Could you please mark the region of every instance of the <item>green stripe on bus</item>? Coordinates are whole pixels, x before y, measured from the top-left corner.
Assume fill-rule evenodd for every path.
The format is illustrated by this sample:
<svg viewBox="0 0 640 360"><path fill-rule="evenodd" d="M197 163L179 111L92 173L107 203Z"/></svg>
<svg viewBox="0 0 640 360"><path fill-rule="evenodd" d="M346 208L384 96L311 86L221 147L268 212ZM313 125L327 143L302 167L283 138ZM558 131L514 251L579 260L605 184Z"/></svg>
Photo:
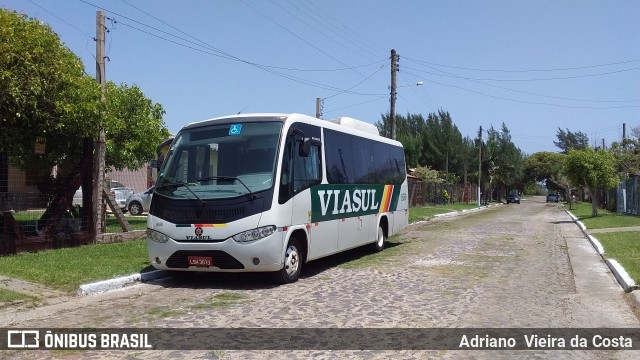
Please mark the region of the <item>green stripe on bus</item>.
<svg viewBox="0 0 640 360"><path fill-rule="evenodd" d="M375 184L367 185L337 185L316 185L311 188L311 222L315 222L374 214L379 212L382 200L385 185L379 185Z"/></svg>

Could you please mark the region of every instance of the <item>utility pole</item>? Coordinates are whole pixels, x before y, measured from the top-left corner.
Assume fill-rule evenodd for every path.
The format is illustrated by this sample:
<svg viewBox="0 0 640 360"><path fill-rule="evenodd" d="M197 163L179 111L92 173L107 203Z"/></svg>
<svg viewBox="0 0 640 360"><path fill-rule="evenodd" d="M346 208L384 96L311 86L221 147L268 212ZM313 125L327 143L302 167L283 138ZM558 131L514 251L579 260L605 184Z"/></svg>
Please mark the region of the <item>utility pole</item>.
<svg viewBox="0 0 640 360"><path fill-rule="evenodd" d="M481 158L482 138L482 126L480 126L479 133L479 137L478 150L479 148L478 154L479 158L478 171L478 187L477 191L478 207L482 206L481 205Z"/></svg>
<svg viewBox="0 0 640 360"><path fill-rule="evenodd" d="M396 139L396 118L395 114L396 92L397 83L396 85L397 63L398 57L395 49L391 49L391 74L390 97L390 104L389 123L390 121L389 131L391 139Z"/></svg>
<svg viewBox="0 0 640 360"><path fill-rule="evenodd" d="M92 227L92 236L95 243L97 240L97 234L103 232L104 222L103 192L104 184L105 150L105 134L103 120L103 114L101 112L99 122L99 136L95 143L95 154L92 198L93 208L93 217L94 223ZM96 82L101 85L102 93L101 101L104 105L105 99L106 86L105 75L105 33L106 29L105 22L105 15L103 11L99 10L96 14Z"/></svg>
<svg viewBox="0 0 640 360"><path fill-rule="evenodd" d="M316 98L316 112L315 116L316 118L321 119L322 117L322 112L323 102L321 98Z"/></svg>

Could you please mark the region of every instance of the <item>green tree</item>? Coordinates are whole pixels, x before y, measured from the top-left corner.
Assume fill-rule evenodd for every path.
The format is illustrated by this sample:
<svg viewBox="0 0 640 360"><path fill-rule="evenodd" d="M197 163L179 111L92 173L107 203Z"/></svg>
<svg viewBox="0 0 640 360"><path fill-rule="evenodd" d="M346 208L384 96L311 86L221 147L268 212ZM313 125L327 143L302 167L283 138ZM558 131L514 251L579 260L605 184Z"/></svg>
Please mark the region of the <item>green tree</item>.
<svg viewBox="0 0 640 360"><path fill-rule="evenodd" d="M97 137L100 116L104 116L103 121L107 137L105 162L107 167L136 169L155 156L155 147L169 135L162 119L164 111L160 105L146 98L138 86L107 84L106 104L102 104L100 88L93 79L84 73L83 65L79 58L63 45L58 36L46 25L35 19L5 10L0 10L0 90L0 152L4 152L14 164L22 168L36 168L46 175L58 164L59 174L68 170L81 159L83 137ZM46 142L44 155L35 153L35 142L41 138Z"/></svg>
<svg viewBox="0 0 640 360"><path fill-rule="evenodd" d="M505 195L508 190L516 188L521 191L524 191L523 175L524 157L521 151L511 140L510 132L504 122L500 130L495 130L492 126L488 131L488 138L486 144L486 153L484 158L486 162L486 169L490 186L495 189L502 189Z"/></svg>
<svg viewBox="0 0 640 360"><path fill-rule="evenodd" d="M465 158L468 153L466 144L459 130L453 121L451 116L447 111L439 110L438 113L430 113L427 118L425 124L422 134L422 151L420 163L444 172L448 181L454 178L461 178L464 172L464 168Z"/></svg>
<svg viewBox="0 0 640 360"><path fill-rule="evenodd" d="M616 170L616 160L614 155L602 149L596 150L589 147L581 150L570 149L565 160L563 171L571 183L580 186L586 187L589 191L592 202L592 216L598 216L597 190L600 188L609 189L615 187L619 180Z"/></svg>
<svg viewBox="0 0 640 360"><path fill-rule="evenodd" d="M559 128L556 136L559 141L553 141L555 145L562 150L562 153L567 154L569 150L574 149L579 150L583 149L587 147L589 142L588 137L585 133L579 132L572 132L568 129L565 131Z"/></svg>
<svg viewBox="0 0 640 360"><path fill-rule="evenodd" d="M110 81L107 85L107 109L105 122L106 148L105 165L120 170L127 168L131 170L137 169L156 156L155 151L158 144L170 135L164 124L162 117L165 112L160 104L156 103L145 97L141 90L136 85L128 86L124 84L117 86Z"/></svg>
<svg viewBox="0 0 640 360"><path fill-rule="evenodd" d="M617 160L619 165L619 171L623 177L637 176L640 175L640 126L634 128L632 127L631 136L625 139L620 143L616 142L612 143L610 151L613 153Z"/></svg>
<svg viewBox="0 0 640 360"><path fill-rule="evenodd" d="M422 150L421 134L424 127L424 120L422 115L406 114L408 116L396 115L396 139L403 144L407 166L413 168L418 166ZM381 120L375 124L381 136L388 136L387 132L389 121L389 113L381 116Z"/></svg>
<svg viewBox="0 0 640 360"><path fill-rule="evenodd" d="M524 170L525 176L535 180L535 181L544 183L548 190L552 191L559 190L567 190L561 185L566 183L565 177L562 171L566 155L561 153L549 152L538 152L529 156L525 159Z"/></svg>
<svg viewBox="0 0 640 360"><path fill-rule="evenodd" d="M444 181L439 172L427 166L418 166L413 173L413 175L424 181L431 183L440 183L444 182Z"/></svg>
<svg viewBox="0 0 640 360"><path fill-rule="evenodd" d="M100 109L100 95L99 88L93 79L84 74L84 68L79 58L63 45L57 35L47 26L35 19L9 11L0 9L0 85L0 152L4 152L17 166L24 168L31 166L45 170L78 159L82 148L79 139L95 134L97 130L97 115ZM46 140L45 154L36 154L34 150L37 138Z"/></svg>

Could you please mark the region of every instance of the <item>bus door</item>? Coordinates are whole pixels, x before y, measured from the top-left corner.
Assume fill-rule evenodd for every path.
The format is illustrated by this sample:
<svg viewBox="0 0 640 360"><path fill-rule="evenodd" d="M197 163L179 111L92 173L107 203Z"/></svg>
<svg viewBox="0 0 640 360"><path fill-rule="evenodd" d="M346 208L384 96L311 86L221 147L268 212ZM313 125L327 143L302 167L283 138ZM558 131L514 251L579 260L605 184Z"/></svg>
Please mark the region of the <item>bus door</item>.
<svg viewBox="0 0 640 360"><path fill-rule="evenodd" d="M290 177L289 186L292 206L291 223L295 226L301 225L307 228L309 236L309 245L308 258L310 259L337 252L337 235L338 231L336 222L312 222L311 216L314 185L320 184L322 180L322 155L319 128L303 124L296 124L292 127L303 131L304 137L317 140L312 141L307 154L301 154L300 148L303 136L288 136L286 148L286 153L283 157L283 170L281 182ZM289 170L286 173L284 164L288 161L290 162L287 166Z"/></svg>

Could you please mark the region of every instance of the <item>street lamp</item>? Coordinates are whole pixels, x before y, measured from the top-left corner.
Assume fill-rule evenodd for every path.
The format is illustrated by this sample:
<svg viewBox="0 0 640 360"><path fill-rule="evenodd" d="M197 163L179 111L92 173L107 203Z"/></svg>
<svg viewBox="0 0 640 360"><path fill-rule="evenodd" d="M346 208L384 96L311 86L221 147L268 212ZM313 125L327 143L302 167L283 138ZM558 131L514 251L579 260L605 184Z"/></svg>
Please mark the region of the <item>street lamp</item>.
<svg viewBox="0 0 640 360"><path fill-rule="evenodd" d="M400 87L423 86L425 82L419 81L413 84L409 84L397 86L395 83L395 76L392 76L391 86L387 87L391 90L390 95L390 115L389 113L390 121L390 131L391 139L396 139L396 131L395 108L396 98L397 92L396 94L396 89Z"/></svg>

